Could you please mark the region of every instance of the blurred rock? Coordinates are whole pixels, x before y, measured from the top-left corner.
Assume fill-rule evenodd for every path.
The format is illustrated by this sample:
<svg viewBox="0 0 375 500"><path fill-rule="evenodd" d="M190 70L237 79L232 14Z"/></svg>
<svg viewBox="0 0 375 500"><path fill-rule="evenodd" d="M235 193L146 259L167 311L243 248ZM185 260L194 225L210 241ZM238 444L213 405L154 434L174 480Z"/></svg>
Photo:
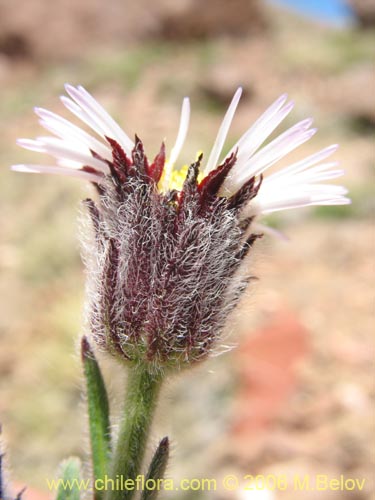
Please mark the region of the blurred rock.
<svg viewBox="0 0 375 500"><path fill-rule="evenodd" d="M369 28L375 26L375 2L372 0L349 0L349 3L353 9L362 27Z"/></svg>
<svg viewBox="0 0 375 500"><path fill-rule="evenodd" d="M240 35L261 30L265 24L259 0L207 0L203 3L196 0L187 0L179 2L172 2L168 0L158 0L151 3L146 0L133 1L129 0L82 0L78 3L67 0L55 0L49 3L42 0L29 0L28 2L0 0L0 53L13 60L36 58L35 60L70 58L80 56L87 50L128 43L137 40L149 39L155 36L164 38L177 39L204 38L223 34Z"/></svg>
<svg viewBox="0 0 375 500"><path fill-rule="evenodd" d="M32 54L32 49L29 40L21 33L12 33L11 31L7 32L4 30L0 35L0 54L2 54L6 57L16 60L22 60L31 58Z"/></svg>
<svg viewBox="0 0 375 500"><path fill-rule="evenodd" d="M234 418L232 432L234 440L238 445L240 450L243 443L247 443L260 434L265 431L275 417L279 415L296 387L298 377L297 366L304 359L308 352L308 332L295 313L287 310L281 310L276 313L268 323L254 335L250 335L240 346L236 353L236 366L239 373L240 386L237 397L237 413Z"/></svg>
<svg viewBox="0 0 375 500"><path fill-rule="evenodd" d="M237 66L232 66L228 68L225 66L217 65L202 82L199 87L203 94L210 100L219 105L226 107L230 102L236 89L247 80L243 76L243 69ZM254 96L254 90L249 84L243 87L242 103L244 99L251 98Z"/></svg>
<svg viewBox="0 0 375 500"><path fill-rule="evenodd" d="M28 2L0 0L0 53L12 60L27 59L34 57L37 61L81 56L84 51L108 44L120 44L144 37L154 30L157 19L155 15L155 7L148 7L145 0L134 2L130 0L108 0L104 3L99 0L82 0L78 2L72 2L68 0L55 0L49 3L42 0L29 0Z"/></svg>
<svg viewBox="0 0 375 500"><path fill-rule="evenodd" d="M365 128L373 128L375 125L375 107L373 98L374 82L374 74L372 65L364 65L361 67L357 67L355 71L348 71L337 77L331 81L332 89L330 97L332 104L354 120L354 125L358 125ZM335 86L336 92L333 91Z"/></svg>
<svg viewBox="0 0 375 500"><path fill-rule="evenodd" d="M9 60L8 57L1 53L1 48L0 50L0 83L1 83L5 82L12 72L12 68Z"/></svg>
<svg viewBox="0 0 375 500"><path fill-rule="evenodd" d="M200 39L208 38L219 35L224 35L239 36L250 33L259 32L265 28L265 20L259 0L233 0L229 2L226 0L206 0L202 2L198 0L188 0L180 3L174 2L172 10L166 13L161 23L161 30L160 35L168 39Z"/></svg>

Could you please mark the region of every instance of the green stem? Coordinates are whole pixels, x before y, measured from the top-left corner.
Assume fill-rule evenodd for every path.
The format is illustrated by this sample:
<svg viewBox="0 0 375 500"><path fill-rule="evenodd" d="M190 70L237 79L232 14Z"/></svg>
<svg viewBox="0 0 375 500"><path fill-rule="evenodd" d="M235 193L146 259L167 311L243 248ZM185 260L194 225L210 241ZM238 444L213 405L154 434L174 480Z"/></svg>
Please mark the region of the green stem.
<svg viewBox="0 0 375 500"><path fill-rule="evenodd" d="M125 484L126 480L131 480L135 481L140 472L146 448L149 433L163 377L159 374L151 373L143 366L133 367L129 370L124 412L116 445L113 456L111 472L111 477L115 482ZM136 486L134 482L134 490L120 488L108 489L106 500L130 500L136 492Z"/></svg>

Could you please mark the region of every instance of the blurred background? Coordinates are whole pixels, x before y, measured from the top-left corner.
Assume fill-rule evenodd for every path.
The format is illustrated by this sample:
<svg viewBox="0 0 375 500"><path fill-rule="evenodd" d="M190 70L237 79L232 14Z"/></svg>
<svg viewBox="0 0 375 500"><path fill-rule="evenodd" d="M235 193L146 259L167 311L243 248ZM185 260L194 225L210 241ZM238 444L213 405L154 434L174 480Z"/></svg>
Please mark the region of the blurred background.
<svg viewBox="0 0 375 500"><path fill-rule="evenodd" d="M67 116L58 100L65 82L85 85L130 134L138 133L152 157L165 137L169 148L175 140L182 97L189 95L192 101L192 123L181 162L190 162L198 150L209 151L226 108L238 84L245 92L229 135L227 148L273 100L286 91L297 105L283 127L312 115L320 132L287 160L302 158L332 143L341 143L336 157L347 171L345 181L354 203L350 206L315 208L279 213L266 221L290 237L288 242L266 237L259 243L249 264L258 280L230 322L232 332L227 342L238 347L169 382L154 430L155 439L168 433L174 442L169 477L222 479L225 474L325 475L366 478L364 490L315 492L194 492L169 496L177 499L248 500L342 499L365 500L374 498L372 438L374 434L374 322L370 284L373 277L374 227L371 218L374 202L371 172L374 162L374 41L375 4L370 0L335 1L187 0L108 0L0 1L0 161L0 416L12 477L19 486L28 485L26 500L49 498L45 479L55 476L59 460L72 454L84 457L86 432L80 365L76 347L81 329L84 278L77 237L81 198L90 195L90 187L71 179L10 173L9 164L39 162L36 154L16 148L15 138L43 135L32 110L36 104ZM123 379L118 366L102 360L113 398L114 425L121 400Z"/></svg>

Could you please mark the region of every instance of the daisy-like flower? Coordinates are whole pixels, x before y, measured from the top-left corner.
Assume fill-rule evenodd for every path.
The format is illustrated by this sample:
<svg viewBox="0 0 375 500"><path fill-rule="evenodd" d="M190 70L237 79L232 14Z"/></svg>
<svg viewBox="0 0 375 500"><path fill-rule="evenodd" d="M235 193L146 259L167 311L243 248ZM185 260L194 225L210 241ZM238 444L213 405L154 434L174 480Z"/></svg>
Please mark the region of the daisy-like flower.
<svg viewBox="0 0 375 500"><path fill-rule="evenodd" d="M60 97L64 106L92 130L91 134L62 117L45 109L35 108L42 126L55 135L35 139L19 139L18 144L25 148L52 156L57 162L53 165L14 165L13 171L62 174L88 180L97 187L98 201L86 200L95 233L94 242L87 259L90 279L89 309L90 327L97 342L111 352L130 361L150 363L158 367L162 365L180 365L205 358L218 339L229 312L237 303L250 278L242 262L259 235L254 232L254 219L261 215L280 210L311 205L333 205L350 203L344 187L324 182L344 175L335 162L325 160L338 148L333 145L268 176L264 175L268 169L315 134L311 119L300 121L264 146L265 141L292 110L294 104L284 95L277 99L244 134L225 157L221 153L242 92L238 89L225 115L212 149L204 163L202 155L188 168L184 179L178 186L174 169L187 134L190 114L189 99L183 100L180 124L174 146L167 158L164 143L153 161L149 163L139 138L131 139L83 87L66 85L67 96Z"/></svg>

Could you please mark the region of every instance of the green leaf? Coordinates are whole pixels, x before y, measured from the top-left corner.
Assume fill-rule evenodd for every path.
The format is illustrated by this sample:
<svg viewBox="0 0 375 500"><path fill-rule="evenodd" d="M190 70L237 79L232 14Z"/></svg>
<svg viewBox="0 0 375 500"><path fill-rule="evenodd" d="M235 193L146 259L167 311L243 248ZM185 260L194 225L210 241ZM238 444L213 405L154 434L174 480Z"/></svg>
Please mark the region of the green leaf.
<svg viewBox="0 0 375 500"><path fill-rule="evenodd" d="M62 462L61 467L61 471L59 483L56 500L80 500L80 493L81 479L80 475L81 471L81 464L79 458L72 457Z"/></svg>
<svg viewBox="0 0 375 500"><path fill-rule="evenodd" d="M147 489L147 485L143 491L142 490L141 500L156 500L157 497L161 489L153 486L157 485L159 479L163 479L167 465L169 457L169 440L167 436L161 440L157 449L154 455L150 464L148 472L146 477L145 484L146 486L148 480L153 480L151 484L152 488Z"/></svg>
<svg viewBox="0 0 375 500"><path fill-rule="evenodd" d="M81 351L86 384L89 424L94 480L104 479L108 473L108 465L111 449L111 445L108 396L100 369L90 345L86 337L84 336L81 343ZM100 500L103 495L103 491L95 491L94 496L95 500Z"/></svg>

